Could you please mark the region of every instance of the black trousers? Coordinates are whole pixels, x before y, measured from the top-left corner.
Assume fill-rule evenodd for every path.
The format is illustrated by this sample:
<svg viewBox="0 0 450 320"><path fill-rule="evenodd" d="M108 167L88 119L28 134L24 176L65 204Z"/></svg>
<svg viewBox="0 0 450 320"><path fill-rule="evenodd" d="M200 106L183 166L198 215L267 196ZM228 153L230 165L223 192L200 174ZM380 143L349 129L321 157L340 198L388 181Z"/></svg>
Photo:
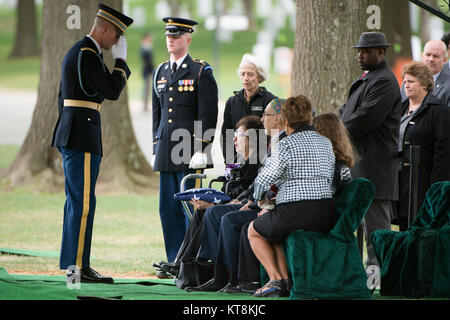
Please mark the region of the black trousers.
<svg viewBox="0 0 450 320"><path fill-rule="evenodd" d="M260 282L260 263L254 254L249 241L248 236L248 230L250 223L250 221L241 228L239 246L238 272L238 281L240 284L256 282Z"/></svg>
<svg viewBox="0 0 450 320"><path fill-rule="evenodd" d="M239 246L241 230L244 225L254 220L257 216L258 210L246 210L244 211L235 211L228 213L222 217L220 225L219 238L215 262L217 264L224 265L230 273L238 273L239 250Z"/></svg>

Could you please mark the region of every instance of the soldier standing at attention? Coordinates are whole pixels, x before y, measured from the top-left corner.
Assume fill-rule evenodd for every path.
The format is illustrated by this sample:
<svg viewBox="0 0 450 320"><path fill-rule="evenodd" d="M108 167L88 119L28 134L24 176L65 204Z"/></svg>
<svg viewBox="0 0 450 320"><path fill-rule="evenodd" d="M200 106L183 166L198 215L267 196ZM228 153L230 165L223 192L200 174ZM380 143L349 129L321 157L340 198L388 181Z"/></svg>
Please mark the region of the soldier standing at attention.
<svg viewBox="0 0 450 320"><path fill-rule="evenodd" d="M64 210L63 232L60 259L60 268L67 271L68 279L74 274L80 275L80 282L92 282L113 283L113 279L99 274L90 267L90 253L94 215L96 202L95 193L95 187L100 167L102 153L100 108L104 99L117 100L130 75L130 71L126 63L127 49L127 43L123 33L134 20L103 4L99 4L99 9L90 33L74 45L67 53L62 62L62 73L58 99L58 105L59 117L54 132L52 145L57 147L62 157L65 180L66 200ZM115 65L112 74L104 64L102 50L112 50L112 55L115 60Z"/></svg>
<svg viewBox="0 0 450 320"><path fill-rule="evenodd" d="M212 166L211 149L217 120L218 108L218 88L210 66L202 60L192 59L188 53L188 49L192 39L193 26L198 23L188 19L170 17L162 19L166 24L165 29L166 43L170 60L161 64L154 70L152 103L153 111L153 155L152 164L154 171L160 171L160 186L159 209L164 238L166 254L169 263L174 261L187 230L188 220L183 211L180 202L174 200L174 194L180 192L180 183L187 174L194 173L196 169L203 169ZM186 185L186 189L194 188L194 183L192 179ZM198 180L196 188L200 186Z"/></svg>

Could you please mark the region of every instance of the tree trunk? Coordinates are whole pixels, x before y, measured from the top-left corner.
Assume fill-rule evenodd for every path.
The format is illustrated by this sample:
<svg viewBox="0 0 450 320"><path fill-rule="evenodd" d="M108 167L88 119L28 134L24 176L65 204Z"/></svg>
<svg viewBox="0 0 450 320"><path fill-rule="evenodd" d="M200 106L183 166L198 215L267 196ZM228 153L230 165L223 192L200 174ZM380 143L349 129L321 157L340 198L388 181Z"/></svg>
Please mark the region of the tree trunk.
<svg viewBox="0 0 450 320"><path fill-rule="evenodd" d="M252 0L243 0L245 11L247 17L249 22L249 30L254 30L255 26L254 11L254 1Z"/></svg>
<svg viewBox="0 0 450 320"><path fill-rule="evenodd" d="M37 24L36 19L36 12L34 0L18 0L17 7L16 34L14 47L9 56L10 58L14 58L38 55L39 52L38 45Z"/></svg>
<svg viewBox="0 0 450 320"><path fill-rule="evenodd" d="M43 5L42 57L37 102L32 118L32 122L24 142L12 164L0 174L2 182L11 187L30 184L44 190L60 190L64 180L62 169L62 160L56 148L51 147L53 132L58 117L57 104L57 98L61 73L61 63L65 54L72 45L90 32L96 14L98 10L97 2L86 0L78 1L76 5L80 7L81 28L69 29L66 22L71 13L67 13L67 8L74 3L70 0L62 0L58 1L44 0ZM102 105L103 147L103 158L98 183L100 188L113 191L134 191L152 185L152 170L145 157L142 153L135 138L129 113L126 86L117 102L105 100ZM122 8L122 0L105 0L104 3L118 9ZM104 55L107 66L111 71L113 62L110 52L105 51Z"/></svg>
<svg viewBox="0 0 450 320"><path fill-rule="evenodd" d="M409 0L397 0L395 1L385 1L384 8L384 21L383 25L387 26L383 29L390 44L391 42L392 46L387 52L386 59L391 67L400 85L402 81L401 76L401 70L404 64L412 60L411 35L409 7Z"/></svg>
<svg viewBox="0 0 450 320"><path fill-rule="evenodd" d="M291 88L292 95L303 94L310 99L316 112L319 113L327 111L334 112L345 103L350 85L361 72L356 61L356 50L351 47L357 43L362 32L370 31L367 26L367 19L371 16L367 12L367 8L371 5L379 5L382 11L383 0L341 0L337 1L321 0L296 0L296 29Z"/></svg>

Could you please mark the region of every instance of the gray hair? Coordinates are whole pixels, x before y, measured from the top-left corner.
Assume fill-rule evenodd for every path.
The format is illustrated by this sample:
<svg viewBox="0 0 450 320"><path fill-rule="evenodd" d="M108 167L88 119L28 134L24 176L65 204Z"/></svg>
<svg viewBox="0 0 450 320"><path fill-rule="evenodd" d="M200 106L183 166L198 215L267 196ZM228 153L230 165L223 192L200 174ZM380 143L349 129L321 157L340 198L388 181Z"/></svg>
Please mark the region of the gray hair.
<svg viewBox="0 0 450 320"><path fill-rule="evenodd" d="M240 74L239 71L243 65L247 64L251 63L250 64L254 65L256 69L258 74L262 79L260 82L262 82L268 79L269 77L269 72L267 66L265 66L263 62L256 56L247 53L243 55L241 62L238 69L238 75Z"/></svg>

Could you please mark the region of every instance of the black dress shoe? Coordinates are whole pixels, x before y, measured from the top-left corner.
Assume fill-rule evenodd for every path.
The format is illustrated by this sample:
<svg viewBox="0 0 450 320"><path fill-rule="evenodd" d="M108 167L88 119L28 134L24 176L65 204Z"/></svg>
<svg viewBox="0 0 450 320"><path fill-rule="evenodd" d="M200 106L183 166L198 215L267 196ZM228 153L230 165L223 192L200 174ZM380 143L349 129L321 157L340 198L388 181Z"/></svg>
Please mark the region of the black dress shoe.
<svg viewBox="0 0 450 320"><path fill-rule="evenodd" d="M205 291L212 292L216 292L222 289L227 284L225 283L216 281L216 279L214 278L201 285L196 287L187 287L186 290L188 292L198 292Z"/></svg>
<svg viewBox="0 0 450 320"><path fill-rule="evenodd" d="M101 276L99 273L92 269L93 268L88 267L88 268L81 269L80 276L81 283L104 283L113 284L114 282L113 278L106 276Z"/></svg>
<svg viewBox="0 0 450 320"><path fill-rule="evenodd" d="M228 283L221 291L221 292L228 293L243 293L243 291L238 287L240 286L235 286L230 283Z"/></svg>
<svg viewBox="0 0 450 320"><path fill-rule="evenodd" d="M159 270L156 275L158 279L172 279L174 278L172 274L165 272L167 271Z"/></svg>
<svg viewBox="0 0 450 320"><path fill-rule="evenodd" d="M160 265L160 267L161 271L165 271L165 272L175 276L177 275L180 268L180 263L175 263L172 262L168 263L164 263Z"/></svg>

